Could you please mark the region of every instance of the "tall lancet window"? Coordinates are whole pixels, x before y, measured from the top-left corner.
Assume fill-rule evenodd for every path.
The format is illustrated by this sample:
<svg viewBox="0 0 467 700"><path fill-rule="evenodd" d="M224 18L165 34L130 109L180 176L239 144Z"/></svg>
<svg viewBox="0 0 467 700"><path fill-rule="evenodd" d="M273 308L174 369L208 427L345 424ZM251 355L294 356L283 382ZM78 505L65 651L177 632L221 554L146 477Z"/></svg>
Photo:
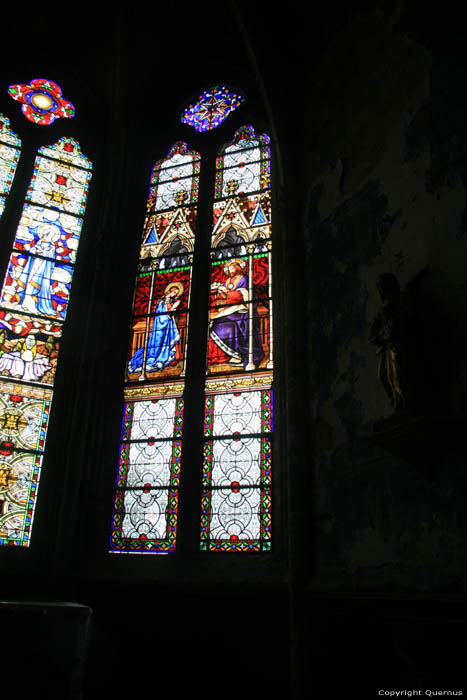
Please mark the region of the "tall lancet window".
<svg viewBox="0 0 467 700"><path fill-rule="evenodd" d="M67 312L71 283L91 175L91 162L81 153L79 144L71 138L62 137L56 144L39 149L20 222L17 229L0 297L0 545L29 546L47 429L61 336Z"/></svg>
<svg viewBox="0 0 467 700"><path fill-rule="evenodd" d="M207 345L198 328L192 328L195 352L206 352L205 398L192 395L196 377L186 375L186 355L199 177L203 177L199 154L188 150L186 143L177 143L153 169L134 300L130 344L126 370L120 450L109 551L118 553L165 554L177 549L177 520L183 521L184 513L179 511L179 491L188 464L199 473L198 489L192 494L185 491L183 504L201 504L200 550L207 552L262 552L271 550L271 468L273 344L272 311L270 157L269 137L255 134L252 126L244 126L236 132L232 141L221 148L217 159L214 197L204 204L213 207L209 296L205 301L209 313ZM182 455L184 399L191 407L203 404L203 454L198 457L195 431L185 431L184 444L194 448ZM193 268L194 277L201 271Z"/></svg>
<svg viewBox="0 0 467 700"><path fill-rule="evenodd" d="M129 353L126 370L119 464L114 505L110 547L110 552L163 554L175 550L177 533L178 491L181 474L181 455L187 338L200 163L200 154L187 150L187 143L177 142L170 150L168 156L156 164L152 174L134 300Z"/></svg>
<svg viewBox="0 0 467 700"><path fill-rule="evenodd" d="M201 549L213 551L265 551L271 548L271 465L273 338L272 320L270 158L269 140L267 136L255 134L252 127L246 126L237 131L233 140L221 149L216 164L216 184L211 241L211 266L208 351L205 393L203 486L201 528Z"/></svg>
<svg viewBox="0 0 467 700"><path fill-rule="evenodd" d="M21 147L21 141L17 135L10 129L8 118L0 113L0 217L2 216L5 205L5 201L11 187L20 153Z"/></svg>

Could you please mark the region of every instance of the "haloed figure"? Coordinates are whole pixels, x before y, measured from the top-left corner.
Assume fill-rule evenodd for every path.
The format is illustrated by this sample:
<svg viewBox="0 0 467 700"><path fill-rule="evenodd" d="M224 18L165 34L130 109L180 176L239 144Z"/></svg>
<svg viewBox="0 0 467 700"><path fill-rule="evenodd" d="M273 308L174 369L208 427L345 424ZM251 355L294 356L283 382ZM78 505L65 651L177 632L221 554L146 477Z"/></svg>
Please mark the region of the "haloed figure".
<svg viewBox="0 0 467 700"><path fill-rule="evenodd" d="M138 349L129 361L129 372L141 371L146 353L145 370L150 372L161 370L176 361L176 346L180 339L180 335L174 319L173 314L179 306L184 289L181 282L173 282L168 285L157 305L156 312L146 348L144 345Z"/></svg>
<svg viewBox="0 0 467 700"><path fill-rule="evenodd" d="M10 376L28 381L37 381L41 379L46 372L53 368L47 356L38 353L37 344L34 334L30 333L27 337L20 340L15 351L2 354L0 358L0 372L6 371Z"/></svg>
<svg viewBox="0 0 467 700"><path fill-rule="evenodd" d="M245 263L242 259L229 261L225 266L224 270L226 277L224 284L216 283L211 284L211 291L216 292L216 310L211 312L209 352L209 364L227 362L232 365L242 365L246 368L249 358L249 313L253 313L252 360L256 367L264 357L255 310L249 302L248 280L245 274Z"/></svg>

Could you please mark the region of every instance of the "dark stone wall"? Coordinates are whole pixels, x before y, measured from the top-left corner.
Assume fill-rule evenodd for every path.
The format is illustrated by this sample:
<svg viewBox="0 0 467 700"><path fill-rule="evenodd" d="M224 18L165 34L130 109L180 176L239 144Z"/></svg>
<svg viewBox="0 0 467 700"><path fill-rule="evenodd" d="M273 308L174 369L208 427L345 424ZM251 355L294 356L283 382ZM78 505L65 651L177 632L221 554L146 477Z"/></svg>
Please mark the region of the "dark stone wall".
<svg viewBox="0 0 467 700"><path fill-rule="evenodd" d="M315 430L313 476L314 541L309 553L313 564L310 585L315 589L462 591L465 587L467 522L463 495L467 484L462 436L467 395L466 357L467 255L466 233L467 95L461 79L466 53L457 29L460 18L445 14L418 16L389 3L352 17L334 36L321 60L310 68L306 95L303 169L306 321L308 331L309 419ZM410 433L411 452L394 453L366 441L382 418L390 417L392 408L378 380L375 348L368 340L370 323L381 306L375 279L382 272L394 273L414 313L411 325L413 352L411 370L416 385L410 417L420 417L422 427Z"/></svg>

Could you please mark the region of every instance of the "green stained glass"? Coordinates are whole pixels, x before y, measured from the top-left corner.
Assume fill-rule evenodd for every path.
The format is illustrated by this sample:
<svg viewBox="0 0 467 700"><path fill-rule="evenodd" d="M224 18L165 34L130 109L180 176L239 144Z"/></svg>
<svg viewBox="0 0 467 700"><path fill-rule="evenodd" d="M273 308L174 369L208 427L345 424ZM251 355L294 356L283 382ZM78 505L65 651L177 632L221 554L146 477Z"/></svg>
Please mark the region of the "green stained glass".
<svg viewBox="0 0 467 700"><path fill-rule="evenodd" d="M206 378L205 435L201 529L201 550L223 552L269 551L271 544L271 455L272 421L273 345L272 312L272 259L269 138L255 133L250 126L238 129L233 140L222 148L217 159L216 196L213 206L209 318L209 331Z"/></svg>
<svg viewBox="0 0 467 700"><path fill-rule="evenodd" d="M245 126L237 130L232 141L228 143L220 150L216 163L216 177L215 194L216 198L241 194L270 188L270 141L268 136L255 134L253 127Z"/></svg>
<svg viewBox="0 0 467 700"><path fill-rule="evenodd" d="M176 550L178 495L182 463L183 394L185 385L186 357L190 303L193 252L196 226L196 211L200 157L198 153L188 150L186 143L178 142L171 147L167 157L157 162L152 171L134 298L128 359L125 372L124 407L118 470L110 542L110 553L166 554Z"/></svg>
<svg viewBox="0 0 467 700"><path fill-rule="evenodd" d="M52 393L50 389L7 380L3 377L0 381L0 545L28 546L29 544L47 428Z"/></svg>
<svg viewBox="0 0 467 700"><path fill-rule="evenodd" d="M39 153L36 159L33 176L27 194L27 200L33 204L41 205L77 216L82 216L86 203L88 187L91 176L91 165L88 159L81 154L79 144L72 139L63 137L59 142L52 147L39 149Z"/></svg>
<svg viewBox="0 0 467 700"><path fill-rule="evenodd" d="M29 546L43 456L61 335L68 306L71 284L91 172L91 163L81 154L79 144L72 139L62 138L58 143L40 150L36 159L33 177L27 195L0 295L0 545Z"/></svg>
<svg viewBox="0 0 467 700"><path fill-rule="evenodd" d="M189 105L182 115L181 118L182 123L189 125L199 132L211 130L219 126L227 117L231 112L235 110L244 102L245 98L239 91L234 91L224 85L214 86L201 94L194 103Z"/></svg>
<svg viewBox="0 0 467 700"><path fill-rule="evenodd" d="M28 84L9 85L8 92L11 97L22 104L22 112L27 119L35 124L48 125L52 123L58 118L70 118L74 116L75 112L74 106L62 96L62 92L60 86L48 79L39 78L33 80Z"/></svg>
<svg viewBox="0 0 467 700"><path fill-rule="evenodd" d="M0 113L0 218L3 213L6 198L10 190L19 158L21 147L21 142L19 138L10 128L9 123L9 119Z"/></svg>

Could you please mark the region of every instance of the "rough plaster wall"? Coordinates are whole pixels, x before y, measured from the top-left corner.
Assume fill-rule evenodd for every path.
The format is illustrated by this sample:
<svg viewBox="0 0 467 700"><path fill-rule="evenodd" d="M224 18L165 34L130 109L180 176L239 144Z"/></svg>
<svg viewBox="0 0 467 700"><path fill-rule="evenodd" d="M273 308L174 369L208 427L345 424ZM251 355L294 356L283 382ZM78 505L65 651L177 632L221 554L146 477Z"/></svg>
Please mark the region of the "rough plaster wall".
<svg viewBox="0 0 467 700"><path fill-rule="evenodd" d="M446 446L437 474L430 480L410 464L366 444L361 438L375 420L390 414L390 405L376 378L377 363L374 348L368 341L369 325L380 305L375 283L380 272L394 272L402 286L426 312L424 351L427 361L426 399L433 413L456 415L465 407L467 391L464 359L466 347L465 327L467 259L465 171L459 151L467 138L465 97L456 98L456 82L448 66L454 66L462 43L450 42L447 30L434 47L414 34L400 16L385 17L375 14L355 22L336 38L312 77L306 124L307 137L304 165L305 199L305 241L307 256L307 316L310 381L314 391L309 419L315 422L314 504L316 514L312 586L316 588L401 588L425 590L462 588L467 556L464 543L467 530L464 500L466 481L462 451ZM438 363L448 368L439 373Z"/></svg>

